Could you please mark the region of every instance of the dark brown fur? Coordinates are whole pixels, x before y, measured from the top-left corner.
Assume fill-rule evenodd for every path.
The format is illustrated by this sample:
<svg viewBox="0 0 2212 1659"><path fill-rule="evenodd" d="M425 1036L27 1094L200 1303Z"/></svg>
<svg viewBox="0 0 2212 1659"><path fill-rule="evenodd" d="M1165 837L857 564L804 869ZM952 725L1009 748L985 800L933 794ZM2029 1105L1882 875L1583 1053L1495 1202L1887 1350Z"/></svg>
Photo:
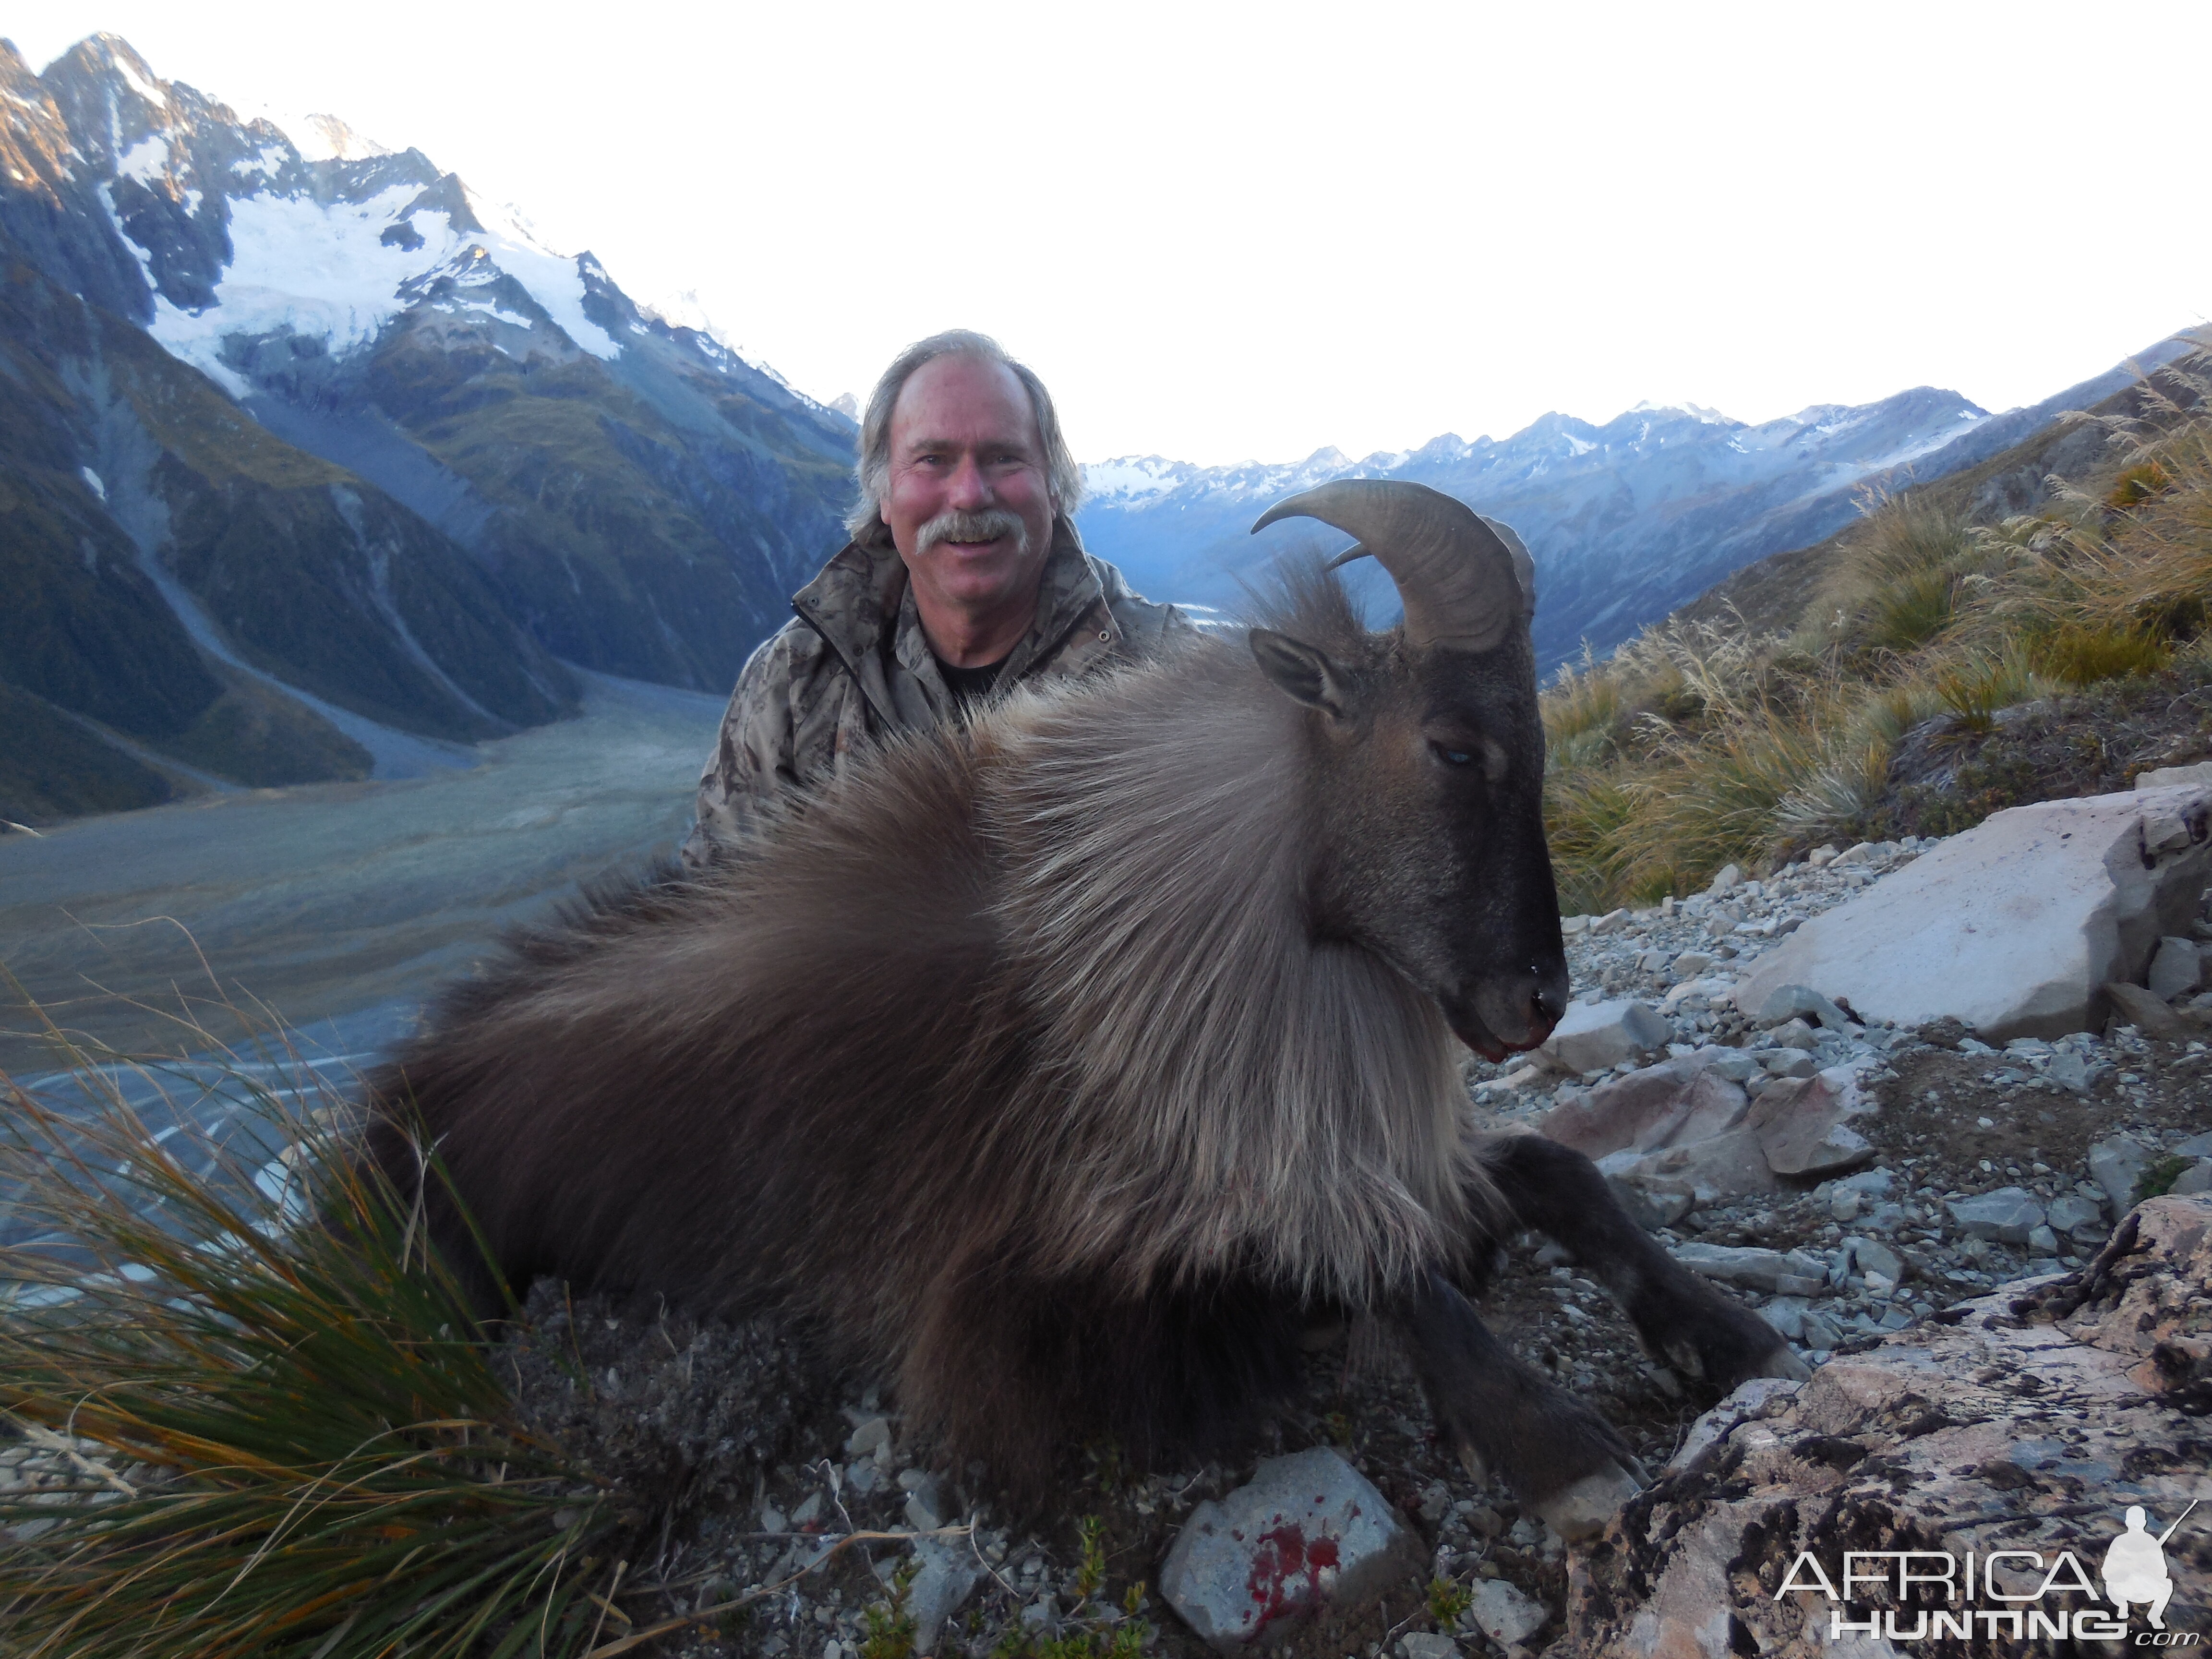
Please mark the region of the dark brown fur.
<svg viewBox="0 0 2212 1659"><path fill-rule="evenodd" d="M1308 580L1282 623L1358 688L1357 710L1325 713L1282 694L1241 639L1200 640L1176 659L1053 696L1018 696L973 727L906 741L867 759L711 873L602 895L445 997L425 1034L373 1079L372 1155L410 1192L418 1186L407 1109L428 1130L511 1285L551 1273L586 1288L657 1291L702 1313L780 1312L813 1330L834 1358L896 1374L903 1409L957 1462L983 1458L1005 1489L1033 1499L1070 1443L1109 1432L1140 1462L1218 1444L1296 1376L1297 1333L1321 1304L1403 1310L1512 1218L1467 1126L1451 1029L1504 957L1503 1006L1565 981L1537 806L1542 763L1525 635L1486 664L1437 665L1358 628L1335 582ZM1512 771L1480 785L1432 757L1437 721L1509 750ZM499 1293L432 1182L430 1226L489 1314ZM1618 1449L1600 1425L1571 1474ZM1566 1478L1538 1459L1535 1484Z"/></svg>

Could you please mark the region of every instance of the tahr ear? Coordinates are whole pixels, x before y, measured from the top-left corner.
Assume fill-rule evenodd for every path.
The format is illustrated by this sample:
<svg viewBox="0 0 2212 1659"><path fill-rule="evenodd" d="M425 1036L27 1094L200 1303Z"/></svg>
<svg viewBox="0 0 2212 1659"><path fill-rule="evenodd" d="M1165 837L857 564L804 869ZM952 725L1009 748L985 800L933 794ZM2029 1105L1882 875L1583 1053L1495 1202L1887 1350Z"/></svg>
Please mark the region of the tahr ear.
<svg viewBox="0 0 2212 1659"><path fill-rule="evenodd" d="M1289 635L1255 627L1248 633L1251 648L1261 671L1273 684L1295 701L1322 709L1335 719L1345 719L1351 705L1351 685L1346 672L1323 652Z"/></svg>

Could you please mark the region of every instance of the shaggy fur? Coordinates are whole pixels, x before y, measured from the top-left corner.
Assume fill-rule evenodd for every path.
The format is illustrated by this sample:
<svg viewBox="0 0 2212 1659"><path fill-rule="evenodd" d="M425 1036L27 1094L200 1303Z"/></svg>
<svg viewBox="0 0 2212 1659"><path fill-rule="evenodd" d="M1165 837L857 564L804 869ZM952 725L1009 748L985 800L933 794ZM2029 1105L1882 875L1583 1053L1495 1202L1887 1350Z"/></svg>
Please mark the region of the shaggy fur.
<svg viewBox="0 0 2212 1659"><path fill-rule="evenodd" d="M1069 1443L1109 1431L1140 1462L1208 1448L1295 1380L1298 1330L1320 1304L1376 1305L1462 1260L1498 1200L1465 1128L1454 1040L1437 1003L1376 951L1316 925L1311 735L1317 715L1269 684L1241 638L1207 638L1175 659L1055 694L1017 696L976 722L883 750L706 876L602 894L445 998L425 1035L374 1079L373 1155L410 1193L419 1180L406 1111L420 1115L510 1285L553 1273L584 1288L657 1291L702 1313L797 1315L839 1359L896 1372L904 1409L958 1461L982 1457L1009 1491L1035 1496ZM1362 633L1334 580L1308 580L1279 625L1379 681L1405 673L1394 638ZM424 1200L451 1261L476 1258L432 1182ZM486 1314L501 1300L482 1270L471 1283Z"/></svg>

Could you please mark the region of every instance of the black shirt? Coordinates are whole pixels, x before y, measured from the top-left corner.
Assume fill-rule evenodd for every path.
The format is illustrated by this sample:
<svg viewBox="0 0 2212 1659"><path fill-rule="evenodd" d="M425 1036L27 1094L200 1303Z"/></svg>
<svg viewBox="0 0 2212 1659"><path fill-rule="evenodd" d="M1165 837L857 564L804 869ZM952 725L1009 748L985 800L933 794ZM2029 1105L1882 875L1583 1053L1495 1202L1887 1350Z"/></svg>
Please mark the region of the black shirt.
<svg viewBox="0 0 2212 1659"><path fill-rule="evenodd" d="M933 653L936 667L949 690L952 692L963 721L973 707L988 700L1010 656L978 667L957 667Z"/></svg>

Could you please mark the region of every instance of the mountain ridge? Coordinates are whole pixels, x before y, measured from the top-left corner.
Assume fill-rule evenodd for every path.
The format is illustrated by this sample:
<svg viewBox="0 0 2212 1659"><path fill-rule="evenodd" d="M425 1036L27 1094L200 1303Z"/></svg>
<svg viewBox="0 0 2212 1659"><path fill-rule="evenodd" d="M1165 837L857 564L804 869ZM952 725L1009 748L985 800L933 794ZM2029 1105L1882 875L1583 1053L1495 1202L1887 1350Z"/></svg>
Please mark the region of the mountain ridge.
<svg viewBox="0 0 2212 1659"><path fill-rule="evenodd" d="M1266 559L1310 530L1273 529L1252 538L1246 527L1264 501L1340 477L1398 477L1428 484L1515 525L1537 562L1540 602L1534 627L1540 660L1547 670L1572 659L1585 645L1603 652L1736 569L1775 553L1817 543L1856 516L1862 492L1966 468L2128 384L2133 374L2123 366L2026 409L1992 414L1947 388L1916 386L1866 405L1822 404L1754 426L1698 406L1641 404L1601 424L1551 410L1504 440L1443 434L1414 448L1353 459L1327 447L1297 462L1205 467L1154 456L1121 456L1085 468L1091 493L1079 520L1089 545L1121 565L1137 586L1165 597L1231 609ZM2162 341L2140 360L2166 362L2181 349Z"/></svg>
<svg viewBox="0 0 2212 1659"><path fill-rule="evenodd" d="M554 254L514 211L489 205L419 151L366 142L334 117L307 118L308 143L159 75L119 36L94 35L34 75L11 46L0 46L0 274L13 305L0 319L0 364L40 386L0 431L0 522L9 532L9 589L18 599L0 670L25 718L0 744L0 815L38 822L100 801L140 805L183 789L404 772L460 758L438 750L568 714L577 693L565 663L723 695L751 645L785 618L787 597L836 544L849 488L853 426L712 334L636 307L591 254ZM79 738L112 750L88 797L45 763ZM95 690L131 686L136 658L171 664L161 694L137 702Z"/></svg>

